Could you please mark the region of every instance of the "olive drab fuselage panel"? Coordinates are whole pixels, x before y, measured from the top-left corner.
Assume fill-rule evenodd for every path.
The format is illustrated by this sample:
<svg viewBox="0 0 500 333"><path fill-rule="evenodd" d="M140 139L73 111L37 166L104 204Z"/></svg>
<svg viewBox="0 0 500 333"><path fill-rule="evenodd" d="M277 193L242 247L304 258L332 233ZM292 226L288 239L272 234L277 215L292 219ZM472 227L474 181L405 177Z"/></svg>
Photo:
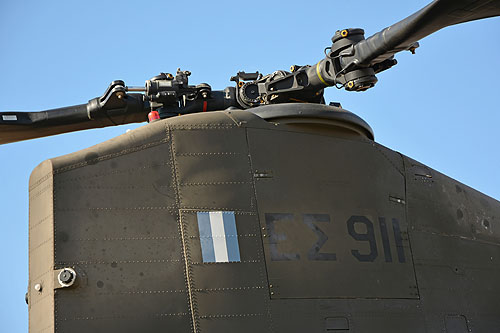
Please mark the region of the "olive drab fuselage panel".
<svg viewBox="0 0 500 333"><path fill-rule="evenodd" d="M496 331L500 329L500 303L498 282L500 278L500 206L499 202L412 159L404 157L406 175L408 210L408 221L410 228L410 237L419 290L421 295L421 308L426 320L428 332L442 329L437 319L459 322L461 327L468 322L468 329L480 332Z"/></svg>
<svg viewBox="0 0 500 333"><path fill-rule="evenodd" d="M54 330L54 283L53 279L54 261L53 198L53 185L52 162L49 160L42 163L32 172L29 184L29 279L27 292L29 315L29 328L30 332L36 332L45 330L49 332Z"/></svg>
<svg viewBox="0 0 500 333"><path fill-rule="evenodd" d="M88 149L46 161L36 168L30 181L30 331L86 332L93 331L126 332L168 330L179 332L323 332L327 330L416 332L443 330L448 327L492 329L500 327L497 294L499 239L497 227L500 203L360 135L321 128L317 135L309 128L289 124L268 122L247 111L227 111L184 116L158 121ZM60 287L54 273L69 266L78 274L74 286ZM36 284L42 284L41 292L34 289Z"/></svg>
<svg viewBox="0 0 500 333"><path fill-rule="evenodd" d="M352 140L340 139L334 136L321 136L288 131L274 131L249 129L249 142L253 169L269 173L269 177L256 178L256 190L261 224L266 233L264 244L270 285L273 285L271 298L418 298L415 276L407 234L405 206L405 187L402 161L400 155L389 151L368 140Z"/></svg>
<svg viewBox="0 0 500 333"><path fill-rule="evenodd" d="M73 267L77 273L77 283L74 287L55 289L53 309L44 310L55 314L55 331L127 330L136 331L157 327L166 324L189 330L189 312L184 280L181 241L178 235L177 216L175 209L175 193L172 187L170 148L164 133L153 131L137 131L129 136L123 136L92 148L52 160L53 170L53 225L54 269Z"/></svg>

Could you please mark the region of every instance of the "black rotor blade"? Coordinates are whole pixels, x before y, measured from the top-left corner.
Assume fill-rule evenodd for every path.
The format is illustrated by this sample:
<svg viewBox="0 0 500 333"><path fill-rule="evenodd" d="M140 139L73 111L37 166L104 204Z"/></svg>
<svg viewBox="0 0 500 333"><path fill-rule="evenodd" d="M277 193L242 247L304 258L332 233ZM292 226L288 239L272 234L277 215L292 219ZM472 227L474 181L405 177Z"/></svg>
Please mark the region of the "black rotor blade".
<svg viewBox="0 0 500 333"><path fill-rule="evenodd" d="M147 114L139 110L133 110L136 112L130 112L126 109L119 109L104 111L102 115L93 119L89 119L87 108L87 104L79 105L37 112L0 112L0 144L4 144L9 143L53 135L76 131L132 123L147 121Z"/></svg>
<svg viewBox="0 0 500 333"><path fill-rule="evenodd" d="M358 43L354 47L354 56L350 64L364 67L373 65L389 58L397 52L411 48L414 43L427 36L445 27L469 21L496 16L500 16L500 0L435 0L424 8L403 20L389 27Z"/></svg>

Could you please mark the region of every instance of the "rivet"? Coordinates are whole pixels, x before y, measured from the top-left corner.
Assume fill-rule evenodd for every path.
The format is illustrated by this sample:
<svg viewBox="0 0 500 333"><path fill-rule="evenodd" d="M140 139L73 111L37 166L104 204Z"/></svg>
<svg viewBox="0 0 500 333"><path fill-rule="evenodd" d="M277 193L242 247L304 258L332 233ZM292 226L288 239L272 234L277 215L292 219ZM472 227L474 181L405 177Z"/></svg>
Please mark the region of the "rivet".
<svg viewBox="0 0 500 333"><path fill-rule="evenodd" d="M35 283L34 289L39 292L43 291L42 290L42 285L38 283L36 285Z"/></svg>

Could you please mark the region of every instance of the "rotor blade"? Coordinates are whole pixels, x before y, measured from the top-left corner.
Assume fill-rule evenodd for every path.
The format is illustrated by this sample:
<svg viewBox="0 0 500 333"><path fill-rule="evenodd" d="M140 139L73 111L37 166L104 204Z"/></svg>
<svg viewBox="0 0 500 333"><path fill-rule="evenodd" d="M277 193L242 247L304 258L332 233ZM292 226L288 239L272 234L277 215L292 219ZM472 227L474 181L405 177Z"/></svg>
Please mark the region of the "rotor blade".
<svg viewBox="0 0 500 333"><path fill-rule="evenodd" d="M388 58L400 51L410 49L414 43L427 36L445 27L469 21L496 16L500 16L500 0L435 0L424 8L403 20L393 25L354 45L354 56L348 65L367 66L371 66Z"/></svg>
<svg viewBox="0 0 500 333"><path fill-rule="evenodd" d="M87 108L87 104L79 105L37 112L0 112L0 144L4 144L14 142L82 130L146 121L148 116L141 110L126 110L129 108L110 110L105 112L102 116L95 119L89 119Z"/></svg>

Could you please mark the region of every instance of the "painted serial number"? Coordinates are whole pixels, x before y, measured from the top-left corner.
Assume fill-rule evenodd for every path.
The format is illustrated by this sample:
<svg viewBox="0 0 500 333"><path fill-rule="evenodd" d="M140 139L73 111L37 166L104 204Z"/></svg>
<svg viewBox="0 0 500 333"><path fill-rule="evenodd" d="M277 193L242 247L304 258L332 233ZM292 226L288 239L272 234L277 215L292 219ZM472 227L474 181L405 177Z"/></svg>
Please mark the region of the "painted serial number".
<svg viewBox="0 0 500 333"><path fill-rule="evenodd" d="M361 242L367 242L369 246L369 253L362 253L360 249L351 249L352 256L361 262L373 262L379 256L375 231L375 225L367 216L353 215L346 222L349 236L355 240ZM337 257L336 253L325 253L320 250L328 240L328 236L318 225L331 222L329 214L302 214L302 221L308 228L314 232L317 238L316 242L312 244L307 253L307 259L313 261L336 261ZM282 232L278 233L275 229L276 222L291 221L294 219L294 215L290 213L266 213L265 218L267 230L270 238L269 247L272 261L282 261L297 260L301 259L299 253L284 253L279 251L278 247L278 243L287 239L286 233ZM385 217L378 217L378 227L380 231L383 253L385 262L393 262L393 260L389 238L389 227ZM391 221L397 256L398 263L405 263L406 259L403 245L403 241L399 222L396 218L392 218ZM365 232L358 232L355 225L364 225Z"/></svg>

